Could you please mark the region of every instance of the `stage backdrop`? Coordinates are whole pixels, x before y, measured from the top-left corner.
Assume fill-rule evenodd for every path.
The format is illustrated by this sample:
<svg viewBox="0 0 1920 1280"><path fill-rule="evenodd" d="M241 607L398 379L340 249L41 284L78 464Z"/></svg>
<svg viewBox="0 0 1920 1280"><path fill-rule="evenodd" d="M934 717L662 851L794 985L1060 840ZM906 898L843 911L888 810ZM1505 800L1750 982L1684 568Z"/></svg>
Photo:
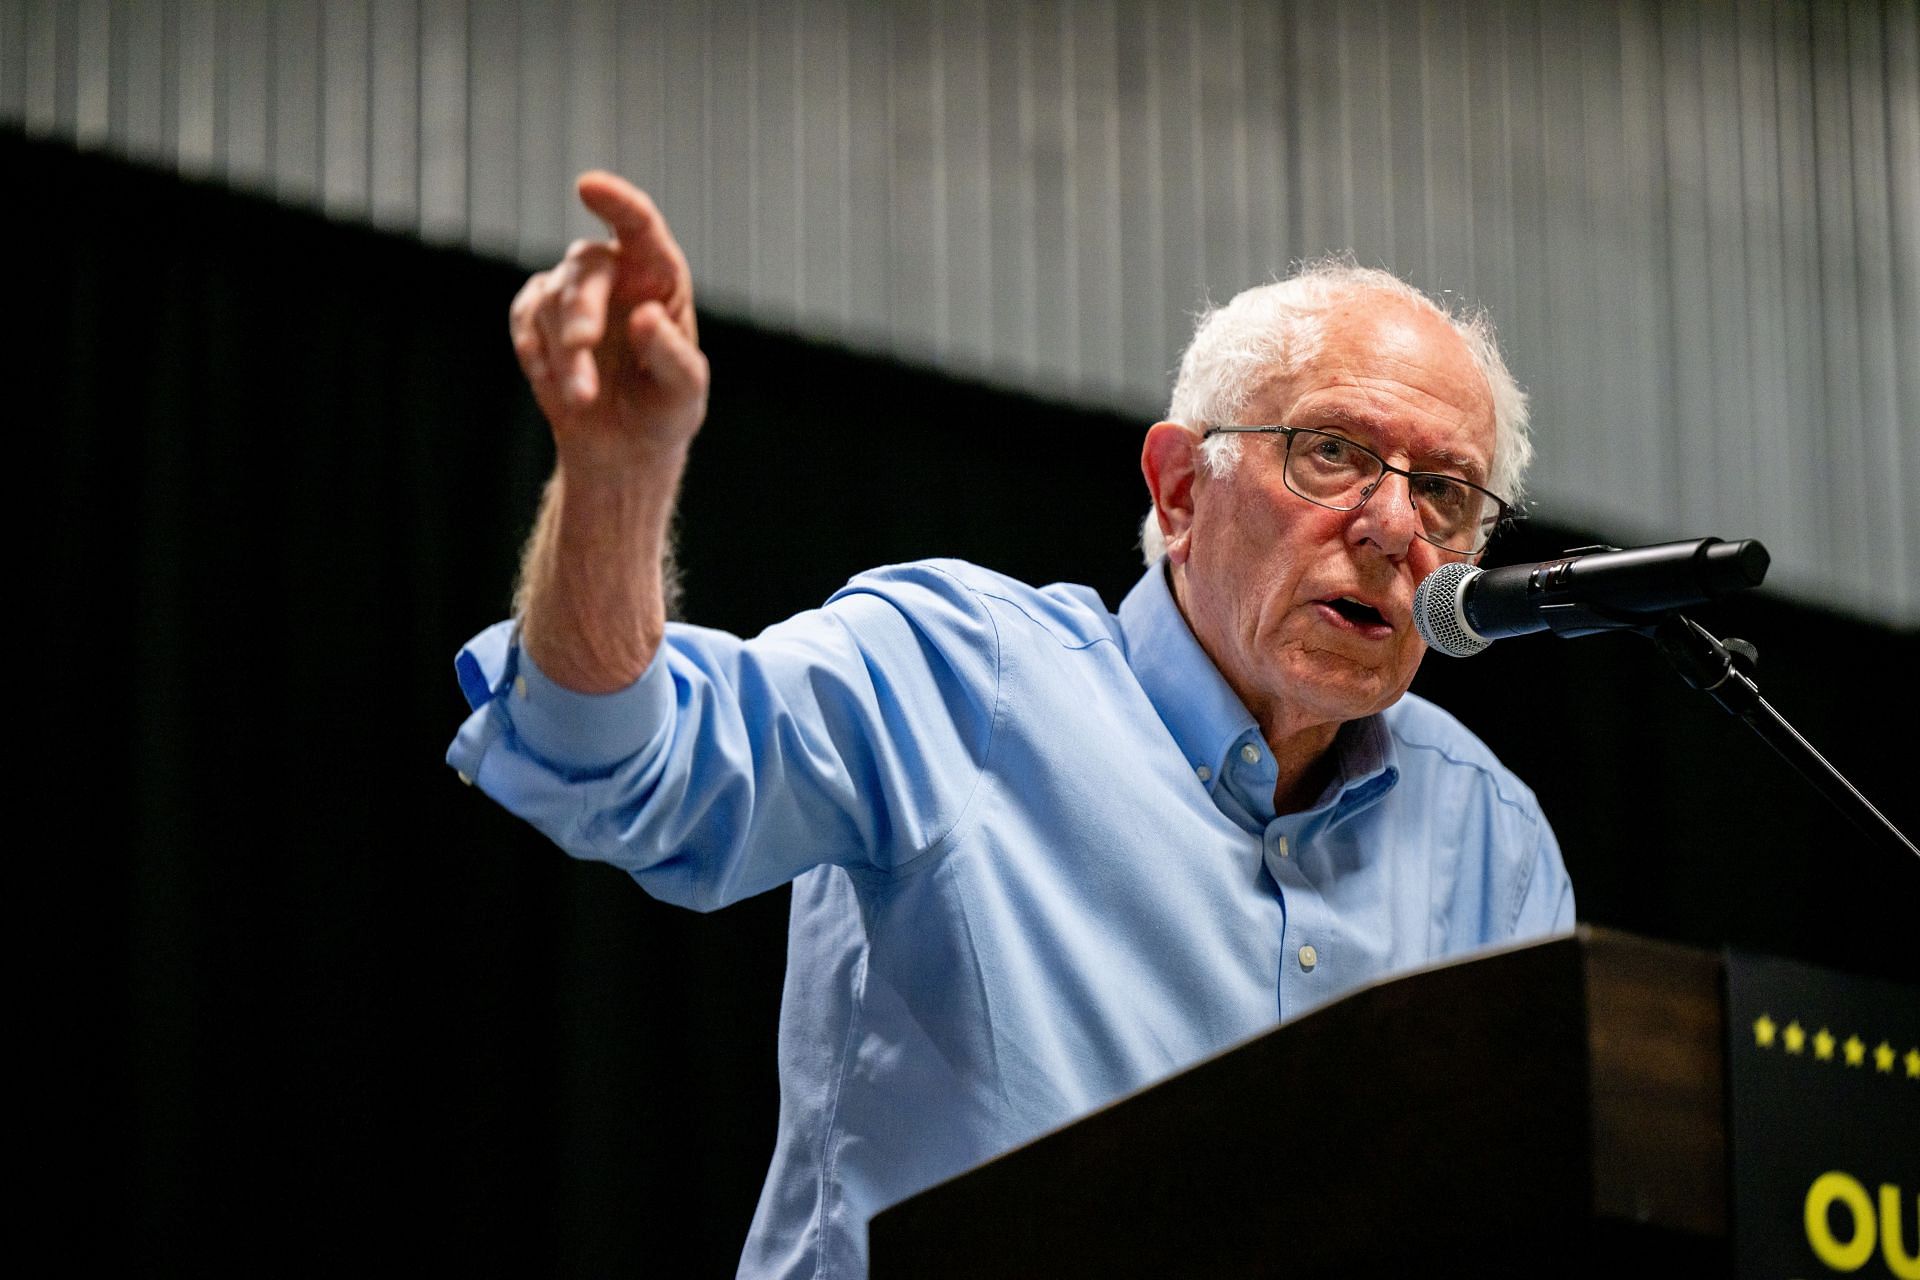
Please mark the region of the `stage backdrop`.
<svg viewBox="0 0 1920 1280"><path fill-rule="evenodd" d="M0 134L33 337L14 375L15 434L28 451L29 598L17 613L33 755L18 811L57 816L33 863L58 869L57 886L26 901L48 930L32 989L51 991L52 1029L34 1042L56 1085L25 1109L61 1210L41 1226L71 1253L153 1272L360 1270L383 1264L515 1273L707 1275L729 1273L772 1145L775 1019L784 945L784 892L703 918L655 904L616 871L572 862L456 780L440 757L463 713L450 662L461 641L501 615L550 451L505 341L505 310L520 271ZM1114 604L1137 575L1139 422L1069 410L741 326L711 313L702 324L715 375L711 415L687 479L681 528L689 616L747 633L823 598L863 566L924 555L961 555L1031 579L1086 581ZM1916 870L1874 855L1748 732L1693 695L1631 638L1507 642L1468 663L1431 658L1418 686L1461 715L1536 786L1561 835L1585 920L1703 946L1730 944L1912 980ZM1911 831L1914 637L1789 606L1763 594L1700 616L1760 646L1762 690ZM1495 561L1535 558L1607 533L1553 527L1550 511L1495 546Z"/></svg>

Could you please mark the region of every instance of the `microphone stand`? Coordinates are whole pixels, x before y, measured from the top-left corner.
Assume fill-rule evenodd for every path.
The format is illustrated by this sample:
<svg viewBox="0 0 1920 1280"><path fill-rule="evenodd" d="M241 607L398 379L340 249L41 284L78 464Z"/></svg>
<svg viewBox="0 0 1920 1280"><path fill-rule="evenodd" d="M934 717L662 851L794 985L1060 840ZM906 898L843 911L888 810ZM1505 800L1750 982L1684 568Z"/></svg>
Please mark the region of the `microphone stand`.
<svg viewBox="0 0 1920 1280"><path fill-rule="evenodd" d="M1688 685L1706 693L1725 710L1745 723L1869 836L1882 845L1920 858L1920 848L1896 827L1762 697L1750 674L1757 664L1757 651L1746 641L1730 638L1723 642L1701 626L1677 612L1632 629L1650 638Z"/></svg>

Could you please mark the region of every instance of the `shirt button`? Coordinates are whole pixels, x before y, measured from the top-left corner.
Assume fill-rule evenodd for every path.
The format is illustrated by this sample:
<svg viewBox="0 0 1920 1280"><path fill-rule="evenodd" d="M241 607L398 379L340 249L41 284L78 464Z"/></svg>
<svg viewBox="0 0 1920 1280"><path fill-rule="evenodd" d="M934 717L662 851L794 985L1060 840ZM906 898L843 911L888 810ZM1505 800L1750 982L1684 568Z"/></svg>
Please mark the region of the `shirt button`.
<svg viewBox="0 0 1920 1280"><path fill-rule="evenodd" d="M1257 764L1261 758L1259 750L1253 745L1249 743L1242 746L1240 754L1242 759L1248 764Z"/></svg>
<svg viewBox="0 0 1920 1280"><path fill-rule="evenodd" d="M1298 960L1303 971L1312 971L1317 963L1317 950L1310 944L1301 947L1298 952Z"/></svg>
<svg viewBox="0 0 1920 1280"><path fill-rule="evenodd" d="M1199 780L1203 782L1210 780L1212 773L1211 769L1206 765L1203 764L1196 767L1195 772Z"/></svg>
<svg viewBox="0 0 1920 1280"><path fill-rule="evenodd" d="M1281 858L1288 858L1290 852L1288 839L1284 836L1280 836L1277 842L1277 852Z"/></svg>
<svg viewBox="0 0 1920 1280"><path fill-rule="evenodd" d="M523 700L528 696L527 691L527 685L524 676L516 676L513 685L515 695Z"/></svg>

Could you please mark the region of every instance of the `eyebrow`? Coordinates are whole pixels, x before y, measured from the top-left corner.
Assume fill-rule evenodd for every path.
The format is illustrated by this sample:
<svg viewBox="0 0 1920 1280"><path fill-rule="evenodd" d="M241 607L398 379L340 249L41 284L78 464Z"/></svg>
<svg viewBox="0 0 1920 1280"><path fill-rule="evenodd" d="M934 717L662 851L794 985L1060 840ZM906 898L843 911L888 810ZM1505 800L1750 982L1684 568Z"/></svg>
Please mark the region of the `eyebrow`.
<svg viewBox="0 0 1920 1280"><path fill-rule="evenodd" d="M1390 433L1391 428L1386 419L1378 415L1341 406L1329 406L1306 415L1309 422L1328 421L1366 434L1370 438L1361 442L1371 446L1377 444L1379 436ZM1419 455L1420 459L1430 464L1449 464L1457 468L1475 483L1485 484L1485 477L1481 465L1473 459L1447 451Z"/></svg>

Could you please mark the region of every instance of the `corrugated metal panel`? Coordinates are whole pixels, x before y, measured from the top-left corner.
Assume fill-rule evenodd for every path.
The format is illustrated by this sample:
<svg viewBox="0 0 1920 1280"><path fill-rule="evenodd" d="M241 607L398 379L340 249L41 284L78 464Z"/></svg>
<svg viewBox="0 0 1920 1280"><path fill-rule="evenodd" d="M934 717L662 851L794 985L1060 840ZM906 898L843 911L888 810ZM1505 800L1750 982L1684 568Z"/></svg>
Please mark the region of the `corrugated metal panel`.
<svg viewBox="0 0 1920 1280"><path fill-rule="evenodd" d="M570 198L575 172L610 165L650 187L676 225L712 308L1056 395L1154 414L1195 309L1316 253L1340 249L1493 311L1535 400L1541 447L1533 488L1541 508L1629 541L1707 532L1767 539L1783 586L1873 617L1920 624L1920 28L1915 0L1577 3L1199 0L955 0L617 4L617 0L0 0L0 122L227 181L327 212L542 265L594 224Z"/></svg>
<svg viewBox="0 0 1920 1280"><path fill-rule="evenodd" d="M1892 311L1891 369L1896 385L1894 416L1881 441L1886 481L1894 493L1888 507L1903 514L1904 530L1896 530L1895 545L1905 556L1889 566L1905 590L1892 593L1891 611L1911 622L1920 610L1920 512L1915 511L1920 490L1920 340L1920 18L1913 5L1895 6L1887 13L1887 142Z"/></svg>
<svg viewBox="0 0 1920 1280"><path fill-rule="evenodd" d="M469 88L470 71L468 14L463 0L421 0L419 11L419 232L429 239L442 242L463 238L468 232L470 168L467 143L472 130Z"/></svg>

